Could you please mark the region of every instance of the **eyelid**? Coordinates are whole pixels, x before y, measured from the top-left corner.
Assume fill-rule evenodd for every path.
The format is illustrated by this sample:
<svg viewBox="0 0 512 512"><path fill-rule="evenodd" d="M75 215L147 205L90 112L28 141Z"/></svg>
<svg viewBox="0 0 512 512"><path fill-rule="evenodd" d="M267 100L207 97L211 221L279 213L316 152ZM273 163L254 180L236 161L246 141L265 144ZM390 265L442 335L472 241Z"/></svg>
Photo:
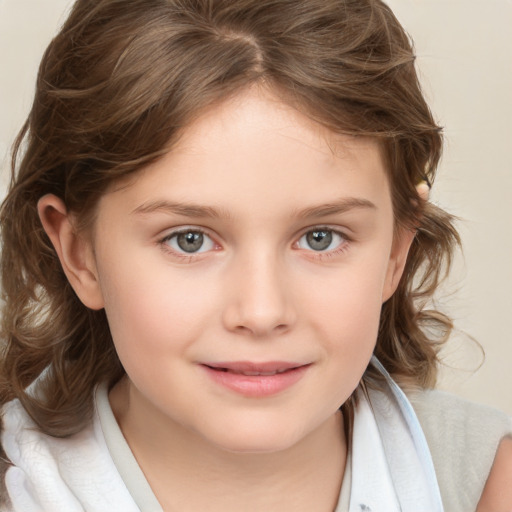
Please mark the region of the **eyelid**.
<svg viewBox="0 0 512 512"><path fill-rule="evenodd" d="M352 241L353 241L351 237L347 235L345 231L336 226L337 227L326 225L314 225L302 230L293 245L295 249L303 251L307 254L309 258L319 259L328 258L335 256L344 252L348 249ZM315 251L313 248L309 249L298 247L299 242L304 236L313 231L320 231L322 230L329 231L336 234L341 237L342 241L338 246L332 249L321 251Z"/></svg>
<svg viewBox="0 0 512 512"><path fill-rule="evenodd" d="M157 241L163 250L181 259L186 259L190 261L195 260L205 255L210 252L221 249L222 245L218 241L219 237L208 229L197 225L184 225L172 228L163 236L160 236ZM301 230L300 234L296 237L292 247L297 250L302 250L308 253L308 258L319 259L326 258L335 256L347 250L353 240L351 236L347 235L346 231L338 226L333 226L322 224L307 227ZM192 231L198 232L211 239L212 242L215 248L200 252L189 253L178 251L169 246L166 242L181 233L186 233ZM310 232L317 230L323 230L332 232L338 235L343 239L339 246L333 249L322 251L316 251L313 249L305 249L298 247L298 243L301 238Z"/></svg>
<svg viewBox="0 0 512 512"><path fill-rule="evenodd" d="M167 252L179 258L194 259L214 250L218 250L221 246L217 240L216 236L212 235L211 231L202 227L191 225L186 225L173 228L166 233L165 235L158 238L157 243ZM200 233L204 236L209 238L213 244L213 248L208 250L188 253L186 251L178 250L170 246L167 242L178 235L189 232L195 232Z"/></svg>
<svg viewBox="0 0 512 512"><path fill-rule="evenodd" d="M296 238L297 241L305 235L313 231L321 231L323 230L332 232L337 234L347 241L352 241L352 237L348 234L346 230L337 226L333 226L325 224L320 224L318 225L314 225L300 230Z"/></svg>

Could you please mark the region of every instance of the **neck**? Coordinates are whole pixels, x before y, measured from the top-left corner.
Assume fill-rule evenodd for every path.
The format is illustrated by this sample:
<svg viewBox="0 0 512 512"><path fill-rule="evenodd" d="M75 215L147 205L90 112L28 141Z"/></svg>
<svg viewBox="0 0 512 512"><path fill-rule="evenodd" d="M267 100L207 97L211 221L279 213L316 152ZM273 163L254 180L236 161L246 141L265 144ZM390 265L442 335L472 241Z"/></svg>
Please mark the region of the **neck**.
<svg viewBox="0 0 512 512"><path fill-rule="evenodd" d="M265 453L245 453L228 451L209 442L194 432L158 415L136 409L130 398L130 386L125 382L117 385L109 396L115 416L128 443L157 498L164 510L179 510L184 512L200 510L215 512L277 510L332 512L336 505L343 476L346 457L346 444L341 413L336 414L328 421L287 449Z"/></svg>

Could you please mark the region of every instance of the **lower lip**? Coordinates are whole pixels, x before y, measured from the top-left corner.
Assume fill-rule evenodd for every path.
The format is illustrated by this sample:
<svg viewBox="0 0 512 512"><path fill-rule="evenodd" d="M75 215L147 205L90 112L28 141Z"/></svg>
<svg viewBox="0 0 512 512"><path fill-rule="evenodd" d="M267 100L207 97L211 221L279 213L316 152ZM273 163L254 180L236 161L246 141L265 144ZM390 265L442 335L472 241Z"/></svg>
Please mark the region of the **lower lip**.
<svg viewBox="0 0 512 512"><path fill-rule="evenodd" d="M281 373L277 373L273 375L266 375L249 376L227 371L217 370L205 365L201 365L212 380L221 385L231 390L248 397L265 397L277 394L291 387L301 379L310 365L306 365L291 369Z"/></svg>

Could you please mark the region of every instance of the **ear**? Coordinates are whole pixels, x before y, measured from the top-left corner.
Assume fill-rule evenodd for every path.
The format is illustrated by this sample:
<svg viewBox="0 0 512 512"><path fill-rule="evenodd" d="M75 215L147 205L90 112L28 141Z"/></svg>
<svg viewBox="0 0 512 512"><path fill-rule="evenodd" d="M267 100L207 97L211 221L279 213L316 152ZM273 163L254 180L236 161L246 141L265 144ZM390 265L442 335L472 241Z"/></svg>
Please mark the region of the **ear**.
<svg viewBox="0 0 512 512"><path fill-rule="evenodd" d="M408 253L411 245L415 237L416 233L415 229L400 228L399 232L395 234L395 237L389 262L382 297L382 302L387 301L393 294L397 288L403 273L407 259ZM421 201L425 202L429 200L431 185L426 179L419 182L416 188L417 193Z"/></svg>
<svg viewBox="0 0 512 512"><path fill-rule="evenodd" d="M396 290L403 273L407 259L408 253L415 236L415 230L405 228L401 228L395 235L386 274L382 297L382 302L387 301L393 294Z"/></svg>
<svg viewBox="0 0 512 512"><path fill-rule="evenodd" d="M416 186L416 190L419 196L422 201L428 201L430 193L430 185L427 181L423 180Z"/></svg>
<svg viewBox="0 0 512 512"><path fill-rule="evenodd" d="M66 277L83 304L89 308L96 310L103 308L104 304L96 268L93 250L90 242L83 237L78 235L73 225L73 220L61 199L51 193L42 197L38 202L38 213L42 224L56 251Z"/></svg>

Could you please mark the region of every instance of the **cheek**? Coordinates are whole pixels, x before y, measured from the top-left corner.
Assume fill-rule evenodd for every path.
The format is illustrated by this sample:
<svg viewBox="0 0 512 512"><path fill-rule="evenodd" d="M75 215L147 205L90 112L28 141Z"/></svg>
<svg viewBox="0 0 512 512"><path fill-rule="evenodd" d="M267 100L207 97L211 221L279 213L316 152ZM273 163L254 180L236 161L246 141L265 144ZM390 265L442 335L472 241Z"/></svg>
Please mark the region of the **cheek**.
<svg viewBox="0 0 512 512"><path fill-rule="evenodd" d="M118 261L118 265L105 265L101 273L105 278L101 280L106 312L115 346L123 363L129 366L129 361L148 360L177 352L184 352L207 328L214 313L213 308L212 291L206 283L198 292L196 283L155 265L142 265L135 267L128 261Z"/></svg>
<svg viewBox="0 0 512 512"><path fill-rule="evenodd" d="M320 321L319 329L323 329L324 333L323 337L329 345L327 347L333 357L353 361L364 361L373 350L377 337L381 308L380 295L376 293L372 286L364 287L358 286L355 290L348 287L326 304L321 313L319 311L317 317Z"/></svg>
<svg viewBox="0 0 512 512"><path fill-rule="evenodd" d="M376 264L371 266L352 267L340 273L325 288L326 292L320 293L316 287L314 293L310 293L304 310L309 317L312 329L316 332L323 346L324 357L328 360L332 389L351 391L356 387L364 372L375 347L380 320L382 284L385 276L385 266ZM343 400L349 396L342 396Z"/></svg>
<svg viewBox="0 0 512 512"><path fill-rule="evenodd" d="M341 337L351 339L359 333L370 331L374 332L378 326L382 302L382 291L385 280L387 266L383 260L372 261L362 260L356 265L348 265L318 281L314 286L309 286L303 295L307 297L305 311L311 312L311 316L319 321L319 328L323 325L331 332L338 332Z"/></svg>

